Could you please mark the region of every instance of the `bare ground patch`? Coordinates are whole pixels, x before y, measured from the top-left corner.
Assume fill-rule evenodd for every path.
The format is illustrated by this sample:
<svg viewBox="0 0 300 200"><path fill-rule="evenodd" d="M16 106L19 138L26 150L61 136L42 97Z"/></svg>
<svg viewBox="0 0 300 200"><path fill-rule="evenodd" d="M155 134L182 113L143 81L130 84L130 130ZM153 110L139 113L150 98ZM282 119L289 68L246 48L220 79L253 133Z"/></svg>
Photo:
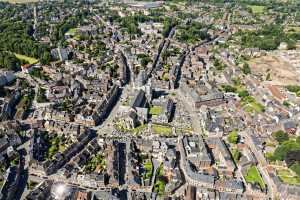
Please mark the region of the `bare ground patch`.
<svg viewBox="0 0 300 200"><path fill-rule="evenodd" d="M253 59L248 62L251 68L252 72L253 73L262 77L264 81L268 81L269 83L275 85L296 85L300 84L300 74L295 67L295 66L290 63L288 58L283 59L281 54L276 52L277 53L267 55L262 57ZM270 78L271 79L267 80L267 79L268 73Z"/></svg>

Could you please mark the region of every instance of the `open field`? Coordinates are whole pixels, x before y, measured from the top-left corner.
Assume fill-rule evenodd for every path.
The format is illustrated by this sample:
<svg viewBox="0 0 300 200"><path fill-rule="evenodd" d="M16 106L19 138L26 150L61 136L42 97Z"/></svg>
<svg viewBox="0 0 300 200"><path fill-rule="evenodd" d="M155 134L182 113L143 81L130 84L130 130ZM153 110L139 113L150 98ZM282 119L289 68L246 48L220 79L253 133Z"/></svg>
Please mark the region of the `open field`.
<svg viewBox="0 0 300 200"><path fill-rule="evenodd" d="M270 80L267 82L275 85L300 85L300 72L297 68L297 64L300 60L298 56L299 52L283 51L277 51L264 56L257 58L251 59L248 63L250 66L252 73L262 77L263 80L266 81L267 74L270 74Z"/></svg>
<svg viewBox="0 0 300 200"><path fill-rule="evenodd" d="M265 7L263 6L251 5L247 7L251 8L252 12L256 14L260 14L264 12Z"/></svg>
<svg viewBox="0 0 300 200"><path fill-rule="evenodd" d="M39 61L37 59L30 57L24 55L18 54L15 53L16 58L18 58L18 59L27 61L29 64L35 64Z"/></svg>

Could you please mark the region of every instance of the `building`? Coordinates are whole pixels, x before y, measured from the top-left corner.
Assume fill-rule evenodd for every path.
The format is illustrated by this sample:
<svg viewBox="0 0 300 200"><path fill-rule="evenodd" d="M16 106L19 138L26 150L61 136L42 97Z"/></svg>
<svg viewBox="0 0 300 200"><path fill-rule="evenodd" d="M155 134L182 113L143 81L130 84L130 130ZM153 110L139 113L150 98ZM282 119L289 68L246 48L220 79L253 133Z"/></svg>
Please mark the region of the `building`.
<svg viewBox="0 0 300 200"><path fill-rule="evenodd" d="M235 164L227 147L224 142L221 138L207 138L206 141L207 144L210 149L212 150L213 154L214 157L216 161L219 161L218 170L221 173L225 175L232 176L236 168Z"/></svg>
<svg viewBox="0 0 300 200"><path fill-rule="evenodd" d="M18 189L21 174L21 170L20 163L19 161L19 166L13 166L8 169L5 178L5 180L1 189L0 195L1 193L2 197L1 199L10 200L16 199L15 198L16 192Z"/></svg>
<svg viewBox="0 0 300 200"><path fill-rule="evenodd" d="M297 124L293 121L290 120L283 122L282 127L283 125L283 130L289 134L295 134L297 131Z"/></svg>
<svg viewBox="0 0 300 200"><path fill-rule="evenodd" d="M136 114L138 118L138 121L143 123L147 121L148 121L148 101L146 95L146 93L142 90L138 90L131 102L130 106L134 111Z"/></svg>
<svg viewBox="0 0 300 200"><path fill-rule="evenodd" d="M53 183L53 181L47 180L43 182L42 183L39 187L38 187L30 192L25 198L27 199L25 200L43 200L47 199L50 195L51 190Z"/></svg>
<svg viewBox="0 0 300 200"><path fill-rule="evenodd" d="M188 161L196 167L199 168L205 168L210 167L210 166L212 162L211 158L207 150L206 145L202 137L200 136L185 136L183 139L183 144L185 152L186 158Z"/></svg>
<svg viewBox="0 0 300 200"><path fill-rule="evenodd" d="M201 82L187 84L184 80L180 85L180 90L184 95L190 99L192 104L195 108L199 108L203 105L210 106L217 106L222 104L226 102L226 98L222 92L215 91L202 84Z"/></svg>
<svg viewBox="0 0 300 200"><path fill-rule="evenodd" d="M106 96L102 101L96 108L96 110L93 114L93 116L92 116L95 121L96 126L97 125L101 123L108 115L111 110L116 103L118 99L120 94L120 90L121 90L119 86L115 84L112 87L109 91Z"/></svg>
<svg viewBox="0 0 300 200"><path fill-rule="evenodd" d="M83 191L76 191L74 195L73 196L72 200L91 200L91 192Z"/></svg>
<svg viewBox="0 0 300 200"><path fill-rule="evenodd" d="M152 105L157 107L160 108L161 108L161 112L154 115L152 115L152 122L160 123L162 124L166 124L172 121L173 115L174 115L175 107L175 103L172 99L168 98L169 99L164 100L166 99L160 100L162 99L156 99L156 101L153 100L152 103Z"/></svg>
<svg viewBox="0 0 300 200"><path fill-rule="evenodd" d="M33 69L35 67L31 64L26 64L21 66L22 72L29 74Z"/></svg>
<svg viewBox="0 0 300 200"><path fill-rule="evenodd" d="M208 175L194 171L191 166L189 161L186 161L184 165L184 169L186 174L185 178L187 179L192 186L208 188L214 188L215 178L214 176L210 175Z"/></svg>
<svg viewBox="0 0 300 200"><path fill-rule="evenodd" d="M215 187L218 191L223 192L230 192L234 193L243 194L244 190L244 187L243 182L235 179L231 179L233 180L219 180L215 182Z"/></svg>
<svg viewBox="0 0 300 200"><path fill-rule="evenodd" d="M0 71L0 87L7 85L13 82L16 78L16 77L12 71L3 71L5 72Z"/></svg>
<svg viewBox="0 0 300 200"><path fill-rule="evenodd" d="M70 53L69 49L65 48L61 48L59 47L51 50L51 55L54 59L62 61L64 61L68 59L69 51Z"/></svg>

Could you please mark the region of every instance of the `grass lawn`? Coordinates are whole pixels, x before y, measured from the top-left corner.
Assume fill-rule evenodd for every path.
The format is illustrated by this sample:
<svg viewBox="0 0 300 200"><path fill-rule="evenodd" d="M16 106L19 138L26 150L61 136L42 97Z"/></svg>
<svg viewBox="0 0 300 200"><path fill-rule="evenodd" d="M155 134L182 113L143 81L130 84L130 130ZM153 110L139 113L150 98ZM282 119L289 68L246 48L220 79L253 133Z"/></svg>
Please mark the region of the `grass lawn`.
<svg viewBox="0 0 300 200"><path fill-rule="evenodd" d="M152 108L151 106L149 113L152 115L158 115L162 113L162 107L160 106L153 106Z"/></svg>
<svg viewBox="0 0 300 200"><path fill-rule="evenodd" d="M265 188L265 184L257 168L255 167L257 166L253 166L249 168L246 175L244 177L246 181L246 182L251 183L258 183L263 190Z"/></svg>
<svg viewBox="0 0 300 200"><path fill-rule="evenodd" d="M158 180L154 185L154 192L155 192L160 196L162 196L164 194L165 188L166 183L162 180Z"/></svg>
<svg viewBox="0 0 300 200"><path fill-rule="evenodd" d="M80 40L80 35L77 30L77 28L73 28L69 29L66 33L66 34L71 36L74 37L72 38L76 40Z"/></svg>
<svg viewBox="0 0 300 200"><path fill-rule="evenodd" d="M300 185L300 177L293 175L293 173L288 169L277 169L277 174L280 179L285 183L295 185Z"/></svg>
<svg viewBox="0 0 300 200"><path fill-rule="evenodd" d="M36 64L38 61L38 59L34 58L19 54L15 53L16 58L20 60L24 60L28 62L30 64Z"/></svg>
<svg viewBox="0 0 300 200"><path fill-rule="evenodd" d="M146 124L139 125L138 127L131 129L127 129L123 123L121 122L116 122L115 127L118 131L125 132L130 132L134 134L138 134L140 133L148 127L148 125Z"/></svg>
<svg viewBox="0 0 300 200"><path fill-rule="evenodd" d="M299 33L300 33L300 26L290 26L288 27L287 27L286 31L288 34Z"/></svg>
<svg viewBox="0 0 300 200"><path fill-rule="evenodd" d="M145 181L147 179L150 179L152 174L152 168L153 168L151 160L149 160L145 162L144 165L145 172L144 177Z"/></svg>
<svg viewBox="0 0 300 200"><path fill-rule="evenodd" d="M76 28L72 28L70 29L65 33L73 36L75 36L76 32L77 34L77 29Z"/></svg>
<svg viewBox="0 0 300 200"><path fill-rule="evenodd" d="M100 153L96 155L90 159L89 160L86 164L85 169L86 172L90 173L96 171L96 172L100 172L106 169L106 163L105 156L102 154Z"/></svg>
<svg viewBox="0 0 300 200"><path fill-rule="evenodd" d="M172 128L170 127L161 125L153 124L152 127L153 132L157 134L166 135L170 135L172 132Z"/></svg>
<svg viewBox="0 0 300 200"><path fill-rule="evenodd" d="M264 6L250 5L247 7L251 8L252 12L256 14L262 14L264 11L265 7Z"/></svg>
<svg viewBox="0 0 300 200"><path fill-rule="evenodd" d="M156 173L156 180L154 186L154 192L155 192L160 196L162 196L163 195L165 191L165 187L166 183L164 177L163 179L164 175L164 171L162 163L157 170Z"/></svg>
<svg viewBox="0 0 300 200"><path fill-rule="evenodd" d="M80 35L76 34L73 38L76 40L80 40Z"/></svg>
<svg viewBox="0 0 300 200"><path fill-rule="evenodd" d="M148 127L148 125L146 124L142 124L144 125L141 125L131 130L133 133L139 133Z"/></svg>
<svg viewBox="0 0 300 200"><path fill-rule="evenodd" d="M243 98L241 102L241 103L244 108L246 112L253 113L259 113L263 112L265 108L264 107L264 106L256 101L254 97L250 96Z"/></svg>
<svg viewBox="0 0 300 200"><path fill-rule="evenodd" d="M231 150L233 158L236 164L239 162L241 156L242 156L241 152L240 152L235 148Z"/></svg>
<svg viewBox="0 0 300 200"><path fill-rule="evenodd" d="M255 103L254 102L252 103L246 104L245 107L244 106L246 112L251 113L259 113L263 112L264 109L263 106L259 105L261 104Z"/></svg>
<svg viewBox="0 0 300 200"><path fill-rule="evenodd" d="M189 127L190 128L176 128L176 133L183 133L181 132L186 133L192 133L193 132L193 128Z"/></svg>

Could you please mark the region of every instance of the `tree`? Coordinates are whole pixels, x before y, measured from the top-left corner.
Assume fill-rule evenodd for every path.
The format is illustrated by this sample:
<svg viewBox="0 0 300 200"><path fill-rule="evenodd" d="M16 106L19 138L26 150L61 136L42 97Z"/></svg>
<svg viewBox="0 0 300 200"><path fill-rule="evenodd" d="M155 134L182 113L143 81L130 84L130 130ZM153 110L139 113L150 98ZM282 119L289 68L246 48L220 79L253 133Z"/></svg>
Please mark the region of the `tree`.
<svg viewBox="0 0 300 200"><path fill-rule="evenodd" d="M278 131L277 131L273 133L272 134L272 135L279 144L281 144L285 141L288 141L289 139L289 138L288 134L281 130L280 130Z"/></svg>
<svg viewBox="0 0 300 200"><path fill-rule="evenodd" d="M289 102L285 100L284 102L283 100L283 105L287 107L291 106L290 105L290 103Z"/></svg>
<svg viewBox="0 0 300 200"><path fill-rule="evenodd" d="M250 67L248 63L245 63L242 68L242 72L247 75L248 74L252 73L251 72L251 71Z"/></svg>
<svg viewBox="0 0 300 200"><path fill-rule="evenodd" d="M242 153L236 149L235 148L232 152L233 160L234 158L235 163L238 163L242 155Z"/></svg>
<svg viewBox="0 0 300 200"><path fill-rule="evenodd" d="M222 85L222 89L223 88L225 92L232 92L232 93L236 92L236 88L230 85Z"/></svg>
<svg viewBox="0 0 300 200"><path fill-rule="evenodd" d="M20 62L13 53L11 53L7 51L0 51L0 68L4 67L5 68L9 70L18 71L20 68Z"/></svg>
<svg viewBox="0 0 300 200"><path fill-rule="evenodd" d="M291 169L298 175L299 178L300 176L300 163L299 162L295 162L290 168Z"/></svg>
<svg viewBox="0 0 300 200"><path fill-rule="evenodd" d="M231 131L233 132L229 133L228 137L228 141L233 144L237 144L238 140L238 135L237 131Z"/></svg>
<svg viewBox="0 0 300 200"><path fill-rule="evenodd" d="M289 85L285 87L287 88L286 89L290 92L297 93L299 90L300 92L300 86L296 85Z"/></svg>
<svg viewBox="0 0 300 200"><path fill-rule="evenodd" d="M249 96L249 92L247 90L243 90L239 92L238 95L240 98L244 98L248 96Z"/></svg>
<svg viewBox="0 0 300 200"><path fill-rule="evenodd" d="M295 141L291 140L287 140L289 141L284 141L281 145L277 147L273 155L274 160L284 160L288 152L295 151L296 151L300 150L300 144Z"/></svg>
<svg viewBox="0 0 300 200"><path fill-rule="evenodd" d="M285 159L285 163L290 167L291 166L295 163L300 162L300 152L299 150L297 151L289 151L286 155Z"/></svg>
<svg viewBox="0 0 300 200"><path fill-rule="evenodd" d="M299 135L296 139L296 141L299 145L300 143L300 137Z"/></svg>
<svg viewBox="0 0 300 200"><path fill-rule="evenodd" d="M42 55L40 60L41 64L48 64L50 61L51 57L49 52L45 51Z"/></svg>
<svg viewBox="0 0 300 200"><path fill-rule="evenodd" d="M269 72L266 77L266 81L271 81L271 74Z"/></svg>

